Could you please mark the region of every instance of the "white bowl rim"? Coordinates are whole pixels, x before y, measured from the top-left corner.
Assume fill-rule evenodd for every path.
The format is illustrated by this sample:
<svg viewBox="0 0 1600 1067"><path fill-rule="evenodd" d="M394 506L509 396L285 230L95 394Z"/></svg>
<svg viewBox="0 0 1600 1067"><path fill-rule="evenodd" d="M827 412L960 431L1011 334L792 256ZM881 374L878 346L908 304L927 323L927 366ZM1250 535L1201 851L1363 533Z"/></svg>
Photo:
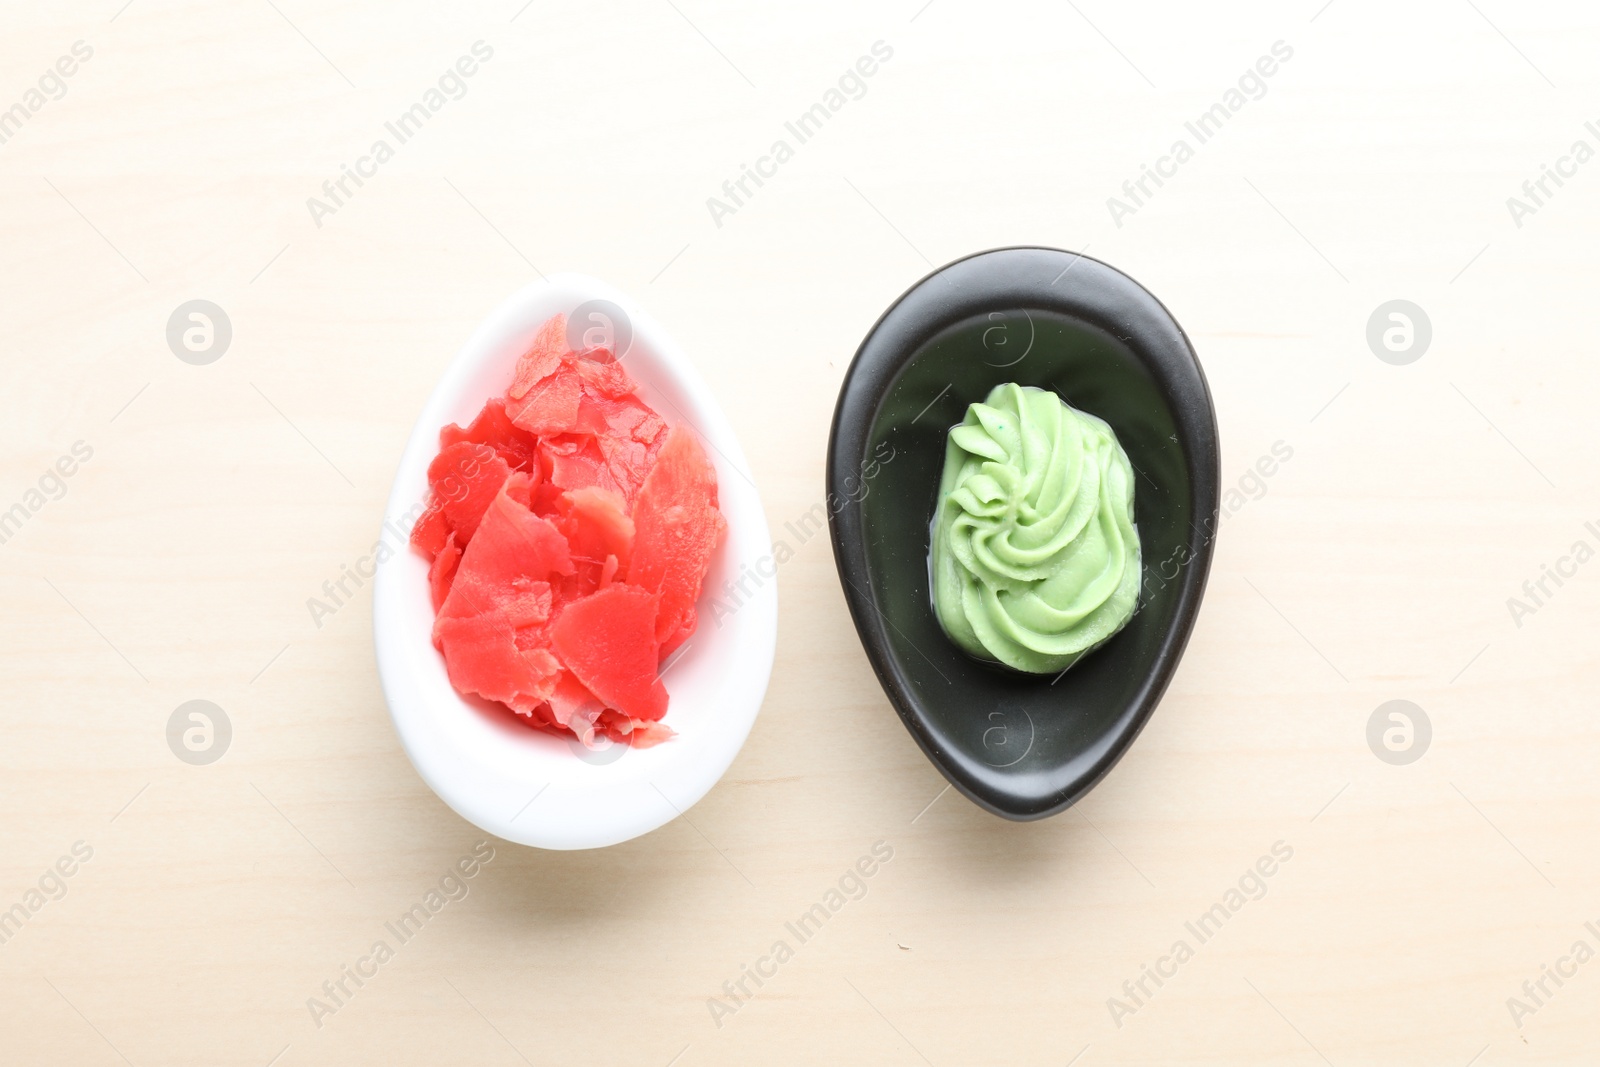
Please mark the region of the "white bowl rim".
<svg viewBox="0 0 1600 1067"><path fill-rule="evenodd" d="M774 660L777 624L776 578L758 565L771 559L770 535L761 502L732 426L690 360L660 325L618 289L586 275L567 273L529 284L507 298L480 324L442 374L411 431L386 506L379 558L373 596L374 646L382 688L400 742L422 778L444 802L473 825L509 841L550 849L596 848L618 843L659 828L700 800L724 774L745 741L762 705ZM623 357L643 396L669 423L694 428L717 472L720 506L729 528L702 591L698 630L662 674L672 700L664 720L679 736L652 748L580 755L574 744L494 714L455 692L430 638L433 614L428 592L427 561L405 541L427 487L426 468L438 450L438 431L449 422L464 423L509 381L516 361L541 323L558 311L568 315L593 299L620 306L631 322L634 341Z"/></svg>

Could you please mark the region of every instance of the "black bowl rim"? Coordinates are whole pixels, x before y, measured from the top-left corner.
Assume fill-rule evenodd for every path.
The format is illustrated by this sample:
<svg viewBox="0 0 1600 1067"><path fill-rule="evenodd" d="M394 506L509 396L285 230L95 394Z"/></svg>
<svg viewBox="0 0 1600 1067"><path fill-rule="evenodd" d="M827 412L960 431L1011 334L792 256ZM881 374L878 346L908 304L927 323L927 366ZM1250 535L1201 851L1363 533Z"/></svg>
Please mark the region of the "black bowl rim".
<svg viewBox="0 0 1600 1067"><path fill-rule="evenodd" d="M831 426L825 467L830 533L838 575L855 629L881 686L904 725L928 759L952 785L983 809L1013 821L1032 821L1063 812L1092 790L1130 749L1164 695L1191 637L1209 575L1220 513L1221 482L1220 437L1210 387L1192 342L1170 310L1148 289L1127 273L1092 256L1044 245L1010 245L982 250L957 258L925 274L901 294L879 316L861 342L842 380ZM895 381L920 346L879 356L872 366L863 360L883 325L909 297L943 273L971 260L1013 252L1047 252L1094 264L1130 288L1130 294L1148 301L1177 333L1200 389L1204 415L1185 437L1186 471L1195 508L1187 545L1189 551L1174 617L1155 660L1155 669L1135 702L1135 713L1098 762L1049 805L1028 811L1006 806L1006 794L991 795L955 775L935 749L917 710L902 699L892 659L869 622L878 611L871 594L860 502L840 490L864 456L868 436ZM878 379L865 401L869 409L847 428L843 419L856 391L867 387L858 381L870 373ZM1163 396L1171 404L1174 395L1160 375L1153 375ZM1149 367L1152 354L1135 349L1136 356ZM1182 424L1181 405L1173 405Z"/></svg>

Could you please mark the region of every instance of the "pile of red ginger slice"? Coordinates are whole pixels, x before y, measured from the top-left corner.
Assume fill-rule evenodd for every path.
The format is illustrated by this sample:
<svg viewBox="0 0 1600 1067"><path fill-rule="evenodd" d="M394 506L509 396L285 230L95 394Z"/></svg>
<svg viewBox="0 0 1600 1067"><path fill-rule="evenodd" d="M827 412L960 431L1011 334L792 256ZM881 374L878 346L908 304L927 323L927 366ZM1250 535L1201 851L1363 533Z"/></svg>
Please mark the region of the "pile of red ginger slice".
<svg viewBox="0 0 1600 1067"><path fill-rule="evenodd" d="M718 508L716 475L693 431L669 425L636 395L636 385L615 355L605 348L569 348L564 315L544 322L503 397L491 398L468 427L449 425L440 432L440 451L429 466L430 501L410 540L432 560L429 575L435 614L433 638L456 690L503 704L539 727L593 744L598 735L646 748L674 736L663 721L669 698L658 674L662 661L695 633L699 590L727 525Z"/></svg>

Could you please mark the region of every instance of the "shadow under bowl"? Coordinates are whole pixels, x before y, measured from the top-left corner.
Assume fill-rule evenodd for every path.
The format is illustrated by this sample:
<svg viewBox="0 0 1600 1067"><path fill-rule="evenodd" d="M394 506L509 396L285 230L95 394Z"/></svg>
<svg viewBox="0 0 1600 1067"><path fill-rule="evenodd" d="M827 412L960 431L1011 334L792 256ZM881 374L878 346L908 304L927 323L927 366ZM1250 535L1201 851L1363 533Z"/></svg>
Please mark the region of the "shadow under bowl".
<svg viewBox="0 0 1600 1067"><path fill-rule="evenodd" d="M887 310L863 341L842 384L829 443L827 486L834 558L855 625L880 683L913 737L948 780L980 806L1009 819L1038 819L1060 812L1086 794L1128 750L1168 686L1194 625L1209 570L1219 509L1219 440L1211 397L1193 347L1166 308L1132 278L1097 260L1061 250L1028 247L992 250L953 262L920 280ZM948 639L932 608L928 554L947 434L995 385L1011 382L1048 389L1111 425L1135 469L1135 514L1143 555L1139 609L1124 629L1061 675L1026 675L975 660Z"/></svg>

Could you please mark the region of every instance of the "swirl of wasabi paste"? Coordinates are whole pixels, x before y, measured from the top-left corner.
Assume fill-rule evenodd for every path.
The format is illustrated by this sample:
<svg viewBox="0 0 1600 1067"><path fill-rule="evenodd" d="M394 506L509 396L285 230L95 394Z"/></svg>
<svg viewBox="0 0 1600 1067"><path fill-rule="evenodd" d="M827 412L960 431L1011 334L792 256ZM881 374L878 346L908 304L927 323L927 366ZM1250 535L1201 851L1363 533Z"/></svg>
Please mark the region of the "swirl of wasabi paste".
<svg viewBox="0 0 1600 1067"><path fill-rule="evenodd" d="M933 600L937 616L948 637L971 655L1029 673L1059 673L1119 631L1135 613L1141 581L1140 545L1133 519L1134 484L1130 462L1111 428L1103 420L1071 407L1052 391L1005 383L994 388L982 403L973 403L948 437L932 543Z"/></svg>

